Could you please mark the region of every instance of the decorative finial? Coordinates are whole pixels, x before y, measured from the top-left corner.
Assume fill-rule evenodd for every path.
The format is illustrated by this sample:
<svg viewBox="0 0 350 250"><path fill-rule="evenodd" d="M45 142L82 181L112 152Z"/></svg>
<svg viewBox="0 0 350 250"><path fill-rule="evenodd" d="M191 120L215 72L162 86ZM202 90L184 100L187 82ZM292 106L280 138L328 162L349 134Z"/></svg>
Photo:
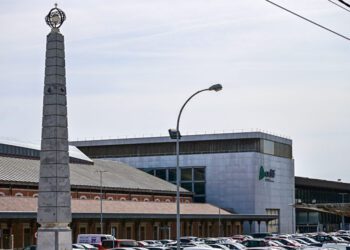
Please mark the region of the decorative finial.
<svg viewBox="0 0 350 250"><path fill-rule="evenodd" d="M55 3L55 7L51 9L47 16L45 18L46 23L53 29L57 29L60 28L63 23L66 19L66 15L65 14L61 9L57 8L57 3Z"/></svg>

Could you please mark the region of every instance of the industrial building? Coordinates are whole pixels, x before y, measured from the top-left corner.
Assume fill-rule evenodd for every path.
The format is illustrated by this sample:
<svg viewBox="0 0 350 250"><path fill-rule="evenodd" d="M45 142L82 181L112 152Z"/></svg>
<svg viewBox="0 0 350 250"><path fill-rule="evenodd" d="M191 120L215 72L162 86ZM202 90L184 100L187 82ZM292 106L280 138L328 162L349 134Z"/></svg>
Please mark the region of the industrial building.
<svg viewBox="0 0 350 250"><path fill-rule="evenodd" d="M267 225L254 224L252 229L272 232L289 233L293 232L295 227L295 211L293 205L295 200L294 165L292 150L292 140L260 132L208 134L182 136L180 146L181 186L194 193L194 202L206 202L224 208L228 211L243 214L261 214L274 215L278 218ZM149 137L147 138L113 139L107 140L78 141L70 143L92 158L102 158L126 163L175 184L176 176L175 141L167 137ZM245 231L249 233L250 225L245 224Z"/></svg>
<svg viewBox="0 0 350 250"><path fill-rule="evenodd" d="M71 226L73 243L79 233L106 233L113 234L119 238L130 238L138 240L172 238L176 238L176 186L168 182L123 163L100 159L90 159L75 148L70 145L70 171L72 206L72 221ZM37 221L39 168L40 170L40 151L38 146L10 141L0 140L0 249L21 249L25 246L35 244L38 226ZM217 236L227 236L242 233L242 227L245 222L251 225L258 223L264 225L277 217L273 215L259 214L237 214L209 203L193 203L193 192L180 188L181 228L182 235L193 235L202 237ZM101 213L103 217L102 228L100 223ZM101 179L100 171L104 172Z"/></svg>

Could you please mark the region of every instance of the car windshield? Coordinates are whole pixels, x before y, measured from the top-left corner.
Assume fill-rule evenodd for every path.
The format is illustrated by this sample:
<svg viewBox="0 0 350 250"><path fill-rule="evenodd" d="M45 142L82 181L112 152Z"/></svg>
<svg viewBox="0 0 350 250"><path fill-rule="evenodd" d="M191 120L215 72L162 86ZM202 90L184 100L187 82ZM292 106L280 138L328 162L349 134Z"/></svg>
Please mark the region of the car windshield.
<svg viewBox="0 0 350 250"><path fill-rule="evenodd" d="M300 238L303 240L309 243L319 243L319 242L311 238L310 238L304 237L306 238Z"/></svg>

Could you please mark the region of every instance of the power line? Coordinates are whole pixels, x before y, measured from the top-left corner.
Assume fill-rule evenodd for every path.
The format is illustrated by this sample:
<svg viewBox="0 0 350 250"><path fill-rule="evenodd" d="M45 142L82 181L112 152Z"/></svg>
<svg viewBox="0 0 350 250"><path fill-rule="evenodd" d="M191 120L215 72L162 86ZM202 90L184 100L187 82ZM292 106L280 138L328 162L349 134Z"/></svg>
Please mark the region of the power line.
<svg viewBox="0 0 350 250"><path fill-rule="evenodd" d="M337 0L342 3L348 7L350 7L350 4L349 4L346 2L342 0Z"/></svg>
<svg viewBox="0 0 350 250"><path fill-rule="evenodd" d="M350 10L344 7L339 4L336 4L338 3L331 1L333 0L328 0L328 1L337 6L349 12L350 12Z"/></svg>
<svg viewBox="0 0 350 250"><path fill-rule="evenodd" d="M269 0L264 0L288 12L313 24L334 34L343 38L350 41L350 38L337 32L326 27L311 20L296 13L277 4ZM342 0L338 0L340 1Z"/></svg>

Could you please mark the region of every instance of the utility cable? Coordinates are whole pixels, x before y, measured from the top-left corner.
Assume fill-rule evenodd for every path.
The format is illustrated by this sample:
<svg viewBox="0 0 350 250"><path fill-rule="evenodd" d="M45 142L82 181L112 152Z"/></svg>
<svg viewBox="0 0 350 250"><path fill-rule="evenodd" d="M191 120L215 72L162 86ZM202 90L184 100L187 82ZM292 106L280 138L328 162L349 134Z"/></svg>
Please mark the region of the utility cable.
<svg viewBox="0 0 350 250"><path fill-rule="evenodd" d="M339 4L336 4L338 3L331 1L333 0L328 0L328 1L337 6L349 12L350 12L350 10L346 8Z"/></svg>
<svg viewBox="0 0 350 250"><path fill-rule="evenodd" d="M313 24L334 34L343 38L350 41L350 38L337 32L330 29L309 19L298 14L288 9L269 0L264 0L288 12ZM340 1L342 0L338 0Z"/></svg>
<svg viewBox="0 0 350 250"><path fill-rule="evenodd" d="M343 0L337 0L348 7L350 7L350 4L349 4Z"/></svg>
<svg viewBox="0 0 350 250"><path fill-rule="evenodd" d="M333 0L327 0L330 2L335 5L336 5L341 8L349 12L350 12L350 10L346 8L339 4L336 4L338 3L331 1Z"/></svg>

